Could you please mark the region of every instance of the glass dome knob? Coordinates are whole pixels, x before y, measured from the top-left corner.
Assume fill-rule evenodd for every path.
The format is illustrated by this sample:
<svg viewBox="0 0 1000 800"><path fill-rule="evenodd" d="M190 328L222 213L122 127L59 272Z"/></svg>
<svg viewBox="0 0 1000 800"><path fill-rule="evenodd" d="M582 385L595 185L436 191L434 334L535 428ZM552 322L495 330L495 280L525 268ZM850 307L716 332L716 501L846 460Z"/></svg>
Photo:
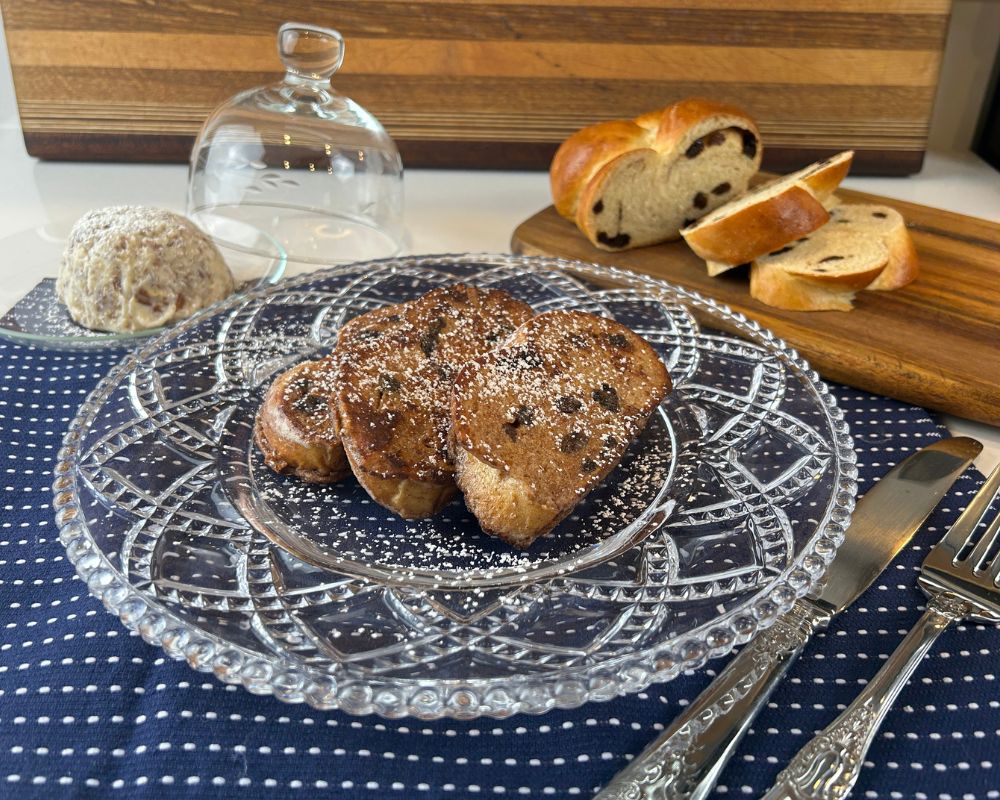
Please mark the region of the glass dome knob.
<svg viewBox="0 0 1000 800"><path fill-rule="evenodd" d="M277 38L279 55L287 71L292 75L301 79L327 82L342 64L344 57L344 40L340 33L333 29L301 23L285 23L279 29Z"/></svg>

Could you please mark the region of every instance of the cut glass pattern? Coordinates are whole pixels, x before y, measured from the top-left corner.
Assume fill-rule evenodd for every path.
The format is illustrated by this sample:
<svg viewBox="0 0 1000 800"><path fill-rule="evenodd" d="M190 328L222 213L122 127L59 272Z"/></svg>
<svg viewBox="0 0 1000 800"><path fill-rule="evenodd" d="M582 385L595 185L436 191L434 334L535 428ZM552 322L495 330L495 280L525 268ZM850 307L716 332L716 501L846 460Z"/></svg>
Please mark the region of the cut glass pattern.
<svg viewBox="0 0 1000 800"><path fill-rule="evenodd" d="M750 321L708 300L649 278L581 263L507 256L401 258L334 268L231 300L160 336L114 369L85 403L66 438L54 486L63 542L93 592L128 625L195 667L282 699L358 713L466 718L569 707L642 688L653 680L666 680L754 636L814 585L837 550L853 505L856 472L850 437L828 390L794 352ZM669 368L675 387L620 465L553 533L521 553L482 533L459 498L431 520L404 521L371 501L355 481L313 486L269 471L252 443L253 417L272 378L291 364L329 351L343 322L374 307L409 299L455 281L505 289L539 310L576 308L615 318L650 340Z"/></svg>

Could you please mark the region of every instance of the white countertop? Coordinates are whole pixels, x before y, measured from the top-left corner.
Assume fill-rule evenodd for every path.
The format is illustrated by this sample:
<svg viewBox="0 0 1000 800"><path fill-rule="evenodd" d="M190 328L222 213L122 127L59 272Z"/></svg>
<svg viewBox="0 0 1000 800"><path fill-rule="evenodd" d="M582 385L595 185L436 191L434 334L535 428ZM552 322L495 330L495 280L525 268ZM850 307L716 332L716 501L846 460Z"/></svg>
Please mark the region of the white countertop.
<svg viewBox="0 0 1000 800"><path fill-rule="evenodd" d="M94 207L116 204L147 204L183 211L187 171L183 165L41 162L27 156L18 129L0 129L0 238L30 228L71 219ZM479 252L509 252L509 238L516 225L549 203L547 175L543 172L411 170L405 175L406 217L410 253ZM905 178L849 178L844 186L1000 222L1000 174L970 153L930 153L921 174ZM953 432L972 436L984 442L985 449L977 464L984 472L1000 462L1000 429L950 417L945 420Z"/></svg>

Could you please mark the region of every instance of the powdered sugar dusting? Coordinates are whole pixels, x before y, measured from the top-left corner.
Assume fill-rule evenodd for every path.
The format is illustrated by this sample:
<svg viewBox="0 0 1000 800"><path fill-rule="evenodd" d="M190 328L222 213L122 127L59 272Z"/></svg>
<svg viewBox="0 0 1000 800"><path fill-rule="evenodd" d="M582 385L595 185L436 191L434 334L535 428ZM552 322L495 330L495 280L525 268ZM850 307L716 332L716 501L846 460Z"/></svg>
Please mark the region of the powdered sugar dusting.
<svg viewBox="0 0 1000 800"><path fill-rule="evenodd" d="M398 307L396 320L385 319L380 331L368 330L369 335L352 332L349 341L337 344L337 396L345 444L363 460L365 469L382 477L404 477L422 480L449 480L453 472L447 442L450 425L450 397L455 376L463 365L505 340L532 311L503 292L476 290L460 285L434 290L418 300Z"/></svg>
<svg viewBox="0 0 1000 800"><path fill-rule="evenodd" d="M502 576L530 575L539 568L556 562L567 563L640 517L655 500L669 476L674 456L669 430L657 414L609 478L591 492L565 521L526 551L519 551L484 533L459 497L434 518L423 520L405 520L374 502L353 478L332 484L307 484L295 478L281 476L268 469L256 448L250 454L257 492L276 524L305 537L347 573L359 565L387 570L402 580L438 575L443 583L476 583Z"/></svg>
<svg viewBox="0 0 1000 800"><path fill-rule="evenodd" d="M640 338L618 323L579 312L556 311L538 316L520 329L510 341L486 358L468 365L455 384L456 439L477 458L523 482L535 500L556 508L567 505L569 492L581 496L606 476L670 386L659 356Z"/></svg>
<svg viewBox="0 0 1000 800"><path fill-rule="evenodd" d="M192 234L201 237L205 236L192 222L177 214L157 207L119 205L89 211L82 216L73 227L68 243L70 249L83 242L93 246L102 247L115 244L120 236L157 236L166 235L172 237Z"/></svg>

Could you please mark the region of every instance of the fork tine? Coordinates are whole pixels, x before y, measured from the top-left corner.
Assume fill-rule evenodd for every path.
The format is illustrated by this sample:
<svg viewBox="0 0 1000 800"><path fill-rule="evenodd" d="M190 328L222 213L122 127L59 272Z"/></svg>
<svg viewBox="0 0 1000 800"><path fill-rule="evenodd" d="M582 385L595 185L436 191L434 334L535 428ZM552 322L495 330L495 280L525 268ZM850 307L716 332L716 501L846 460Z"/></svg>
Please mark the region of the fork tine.
<svg viewBox="0 0 1000 800"><path fill-rule="evenodd" d="M965 510L951 527L941 542L953 550L956 560L958 555L969 543L977 527L992 503L1000 492L1000 464L993 471ZM980 559L986 549L979 553ZM977 550L983 545L981 541Z"/></svg>
<svg viewBox="0 0 1000 800"><path fill-rule="evenodd" d="M990 551L1000 534L1000 512L994 516L994 517L988 528L977 543L974 549L968 558L968 562L974 570L980 570L986 556ZM1000 558L994 558L998 565L994 568L1000 568Z"/></svg>
<svg viewBox="0 0 1000 800"><path fill-rule="evenodd" d="M986 533L985 538L990 539L991 543L995 542L1000 534L1000 513L997 513ZM990 572L990 576L994 582L1000 581L1000 553L994 553L993 562Z"/></svg>

